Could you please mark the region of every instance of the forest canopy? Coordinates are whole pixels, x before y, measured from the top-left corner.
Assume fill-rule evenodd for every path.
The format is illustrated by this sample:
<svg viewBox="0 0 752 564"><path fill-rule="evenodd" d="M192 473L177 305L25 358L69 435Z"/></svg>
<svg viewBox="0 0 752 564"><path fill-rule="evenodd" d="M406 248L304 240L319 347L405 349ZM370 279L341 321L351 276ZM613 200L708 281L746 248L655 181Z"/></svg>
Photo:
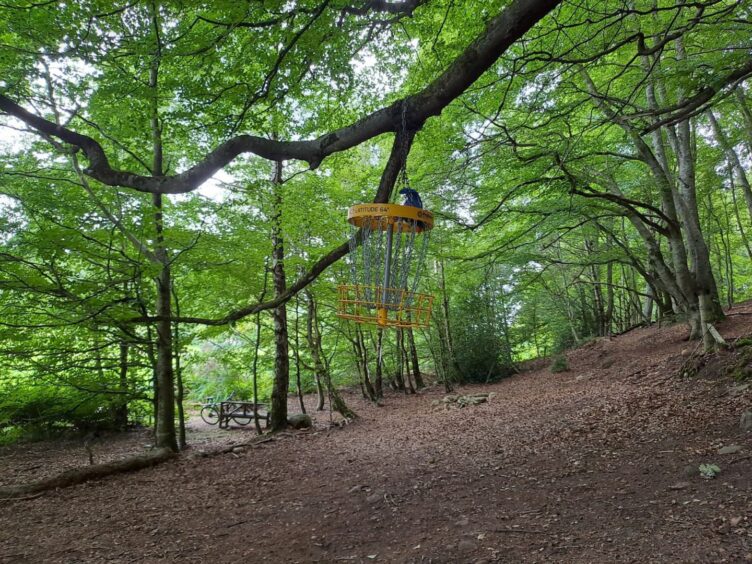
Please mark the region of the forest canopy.
<svg viewBox="0 0 752 564"><path fill-rule="evenodd" d="M594 1L319 0L288 2L74 2L10 0L0 4L0 433L11 439L23 430L155 423L158 446L184 447L184 409L209 396L271 401L271 429L286 427L288 392L314 392L346 417L356 417L336 390L355 385L372 401L382 401L384 385L413 392L432 380L444 383L485 382L515 373L520 362L657 321L687 323L689 337L713 350L724 308L751 297L752 165L752 7L749 2ZM407 181L437 218L420 288L435 297L432 321L426 329L387 331L348 323L336 317L337 287L347 276L347 207L360 202L399 203L399 183Z"/></svg>

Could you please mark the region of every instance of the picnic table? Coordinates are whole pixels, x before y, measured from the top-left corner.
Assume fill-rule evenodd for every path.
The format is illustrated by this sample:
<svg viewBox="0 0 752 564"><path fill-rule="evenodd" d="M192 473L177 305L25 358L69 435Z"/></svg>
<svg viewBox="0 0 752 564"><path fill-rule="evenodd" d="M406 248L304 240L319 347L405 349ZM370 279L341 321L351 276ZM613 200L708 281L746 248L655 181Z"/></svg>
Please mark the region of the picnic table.
<svg viewBox="0 0 752 564"><path fill-rule="evenodd" d="M267 428L269 425L269 410L267 404L242 401L231 400L219 402L219 428L229 428L231 419L237 424L243 426L247 425L254 421L254 413L258 414L259 421L264 421Z"/></svg>

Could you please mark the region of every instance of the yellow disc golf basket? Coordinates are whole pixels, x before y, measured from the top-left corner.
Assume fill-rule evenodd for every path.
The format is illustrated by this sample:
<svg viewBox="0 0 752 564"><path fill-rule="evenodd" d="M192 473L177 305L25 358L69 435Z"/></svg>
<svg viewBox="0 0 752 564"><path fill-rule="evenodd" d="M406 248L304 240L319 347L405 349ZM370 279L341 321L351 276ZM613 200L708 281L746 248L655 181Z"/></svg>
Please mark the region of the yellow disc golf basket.
<svg viewBox="0 0 752 564"><path fill-rule="evenodd" d="M418 207L392 204L359 204L348 209L348 221L351 225L349 264L353 283L339 286L338 316L360 323L376 325L380 327L411 328L427 327L430 320L433 296L417 292L433 222L433 213Z"/></svg>

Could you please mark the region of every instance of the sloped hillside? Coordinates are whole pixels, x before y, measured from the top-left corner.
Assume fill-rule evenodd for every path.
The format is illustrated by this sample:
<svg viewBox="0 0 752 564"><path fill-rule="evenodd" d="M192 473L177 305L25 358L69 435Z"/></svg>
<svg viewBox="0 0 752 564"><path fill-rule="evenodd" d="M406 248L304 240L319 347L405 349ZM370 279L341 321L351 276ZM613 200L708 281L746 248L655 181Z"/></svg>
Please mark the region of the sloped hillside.
<svg viewBox="0 0 752 564"><path fill-rule="evenodd" d="M751 390L723 374L743 353L743 348L702 360L685 338L684 326L642 328L612 339L600 339L568 354L569 371L553 375L544 366L493 385L463 388L459 393L495 392L488 402L460 409L444 406L441 388L432 388L416 396L389 396L381 409L350 398L362 418L341 429L327 427L328 415L319 413L315 431L287 435L251 449L208 458L188 455L159 467L7 504L0 517L0 560L12 562L149 560L238 562L242 559L275 562L490 562L735 561L752 560L752 439L739 428L740 413L752 407ZM718 328L730 343L752 332L752 305L736 307ZM720 471L714 479L700 476L700 464L716 465ZM697 374L689 379L680 377L683 368Z"/></svg>

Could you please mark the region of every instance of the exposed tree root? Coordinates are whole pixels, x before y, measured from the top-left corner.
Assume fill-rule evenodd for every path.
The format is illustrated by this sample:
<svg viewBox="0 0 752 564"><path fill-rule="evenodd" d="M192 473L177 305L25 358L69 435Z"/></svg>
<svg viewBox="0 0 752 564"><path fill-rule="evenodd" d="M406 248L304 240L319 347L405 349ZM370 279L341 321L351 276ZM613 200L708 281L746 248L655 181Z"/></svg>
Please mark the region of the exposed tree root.
<svg viewBox="0 0 752 564"><path fill-rule="evenodd" d="M50 490L67 487L121 473L134 471L154 466L174 458L178 455L169 449L163 448L122 460L108 463L83 467L69 470L55 476L31 483L0 487L0 502L7 501L20 501L33 499ZM262 444L277 440L285 436L295 437L290 433L278 433L274 435L264 435L242 443L237 443L216 449L212 451L197 453L202 457L209 457L230 453L239 447L256 447Z"/></svg>
<svg viewBox="0 0 752 564"><path fill-rule="evenodd" d="M144 454L113 462L73 469L52 477L26 484L0 487L0 498L8 500L54 489L72 486L94 479L99 479L116 474L138 470L156 465L175 457L176 453L168 449L164 448L154 450Z"/></svg>

